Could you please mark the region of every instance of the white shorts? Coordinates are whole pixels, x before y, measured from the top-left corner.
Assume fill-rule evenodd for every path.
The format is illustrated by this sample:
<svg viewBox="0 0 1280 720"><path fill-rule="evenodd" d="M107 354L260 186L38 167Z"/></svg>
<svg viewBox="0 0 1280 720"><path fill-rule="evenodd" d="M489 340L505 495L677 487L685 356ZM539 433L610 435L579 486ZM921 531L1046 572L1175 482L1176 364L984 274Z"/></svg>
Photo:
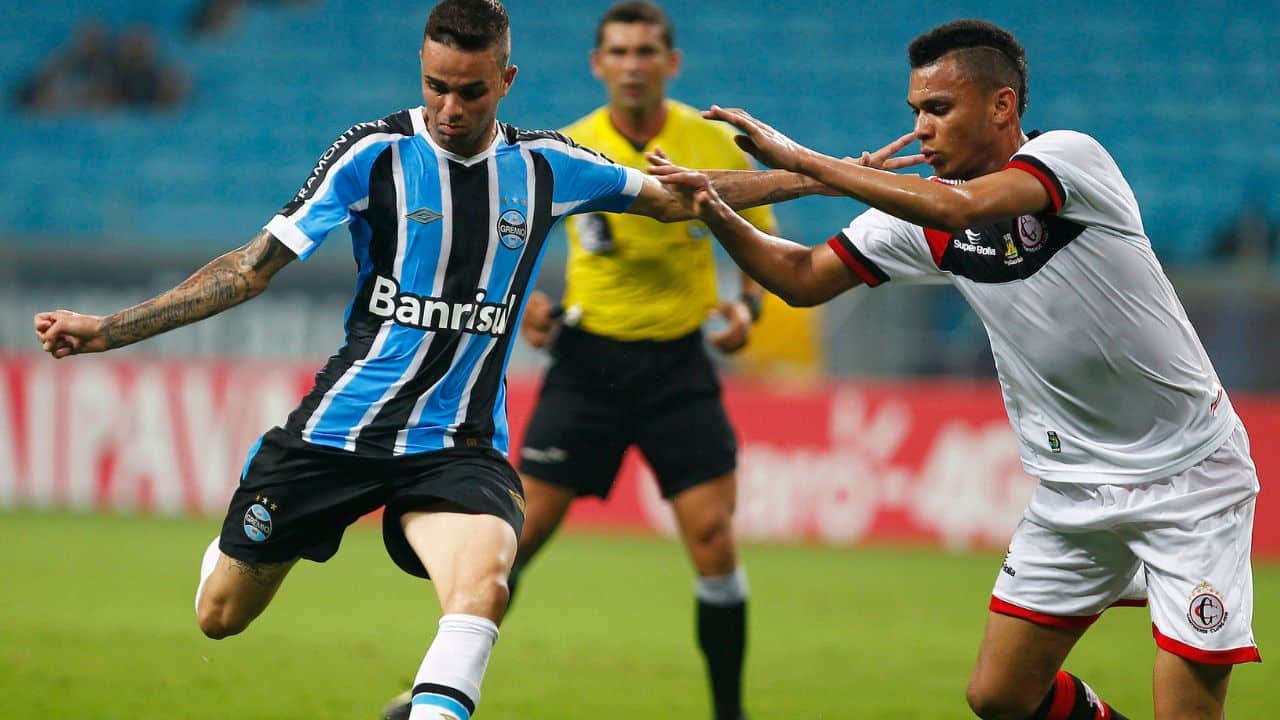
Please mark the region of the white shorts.
<svg viewBox="0 0 1280 720"><path fill-rule="evenodd" d="M1197 663L1230 664L1261 660L1252 634L1253 587L1250 560L1255 499L1259 486L1246 432L1240 421L1226 442L1200 463L1177 475L1145 483L1121 485L1040 482L1014 536L992 592L991 611L1061 628L1088 628L1108 606L1149 604L1156 646Z"/></svg>

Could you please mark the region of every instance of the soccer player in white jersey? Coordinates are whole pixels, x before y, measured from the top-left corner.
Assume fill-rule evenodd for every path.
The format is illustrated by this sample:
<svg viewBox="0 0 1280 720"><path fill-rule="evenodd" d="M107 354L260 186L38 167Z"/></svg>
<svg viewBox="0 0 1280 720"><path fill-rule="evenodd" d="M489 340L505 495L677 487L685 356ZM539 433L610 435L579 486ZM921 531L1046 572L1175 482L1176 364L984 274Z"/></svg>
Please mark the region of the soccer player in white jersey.
<svg viewBox="0 0 1280 720"><path fill-rule="evenodd" d="M322 157L301 190L251 242L210 262L182 284L144 303L101 318L62 310L36 314L33 327L45 351L58 358L113 349L201 320L259 295L293 259L304 259L338 226L349 225L358 268L357 293L344 322L349 340L317 376L316 385L284 426L271 429L250 452L219 537L205 552L195 599L199 626L212 639L238 634L264 611L297 559L324 562L336 552L346 525L381 506L388 554L407 573L432 579L444 616L415 677L411 720L467 720L478 706L481 682L508 600L507 582L523 520L524 501L518 477L505 458L508 438L502 378L531 278L552 226L567 215L598 210L634 212L665 220L690 220L689 204L637 169L623 168L553 132L519 130L496 120L497 107L514 80L507 12L497 0L443 0L430 14L420 49L424 105L351 127ZM767 173L726 177L721 190L744 205L760 204L772 184ZM783 172L790 197L809 191L815 182Z"/></svg>
<svg viewBox="0 0 1280 720"><path fill-rule="evenodd" d="M745 271L792 304L815 305L853 287L889 282L952 282L969 301L988 331L1008 414L1026 471L1041 479L998 573L985 634L967 692L969 706L982 718L1045 719L1122 718L1081 681L1060 669L1071 648L1102 611L1125 600L1130 583L1147 585L1157 654L1154 672L1155 711L1159 720L1222 718L1231 668L1260 658L1251 632L1252 584L1249 552L1258 482L1244 430L1151 247L1130 187L1106 149L1087 134L1066 130L1024 134L1020 119L1027 102L1025 52L1010 33L989 23L967 20L939 26L911 42L908 102L917 117L914 132L939 182L867 168L807 150L743 111L714 107L706 114L742 129L739 144L769 166L799 172L872 206L828 242L811 248L766 235L731 213L701 175L654 159L653 173L690 193L697 212Z"/></svg>

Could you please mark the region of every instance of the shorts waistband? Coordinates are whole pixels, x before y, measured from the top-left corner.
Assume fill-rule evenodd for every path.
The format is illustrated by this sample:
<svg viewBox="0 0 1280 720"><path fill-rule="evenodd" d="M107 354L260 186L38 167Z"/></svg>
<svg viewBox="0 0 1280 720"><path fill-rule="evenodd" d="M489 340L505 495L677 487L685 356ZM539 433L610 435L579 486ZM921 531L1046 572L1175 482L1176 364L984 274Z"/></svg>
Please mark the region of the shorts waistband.
<svg viewBox="0 0 1280 720"><path fill-rule="evenodd" d="M653 339L623 340L591 332L578 327L563 325L560 330L560 336L571 341L577 341L590 343L595 342L629 348L667 348L701 343L703 334L700 328L688 334L672 339L661 340Z"/></svg>

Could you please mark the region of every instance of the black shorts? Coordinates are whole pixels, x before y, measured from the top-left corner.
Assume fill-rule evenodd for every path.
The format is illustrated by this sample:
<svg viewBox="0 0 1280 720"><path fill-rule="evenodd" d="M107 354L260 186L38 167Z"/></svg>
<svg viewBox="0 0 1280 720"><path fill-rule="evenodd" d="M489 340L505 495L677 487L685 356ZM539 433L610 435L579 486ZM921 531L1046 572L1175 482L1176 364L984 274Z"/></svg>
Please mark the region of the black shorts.
<svg viewBox="0 0 1280 720"><path fill-rule="evenodd" d="M346 527L364 515L384 506L383 533L387 552L400 568L417 577L429 577L404 536L399 522L403 513L450 504L474 513L494 515L510 523L518 538L522 530L524 500L520 479L504 456L492 448L454 448L397 457L369 457L309 444L277 427L265 433L248 458L239 486L232 497L222 530L220 548L224 554L247 563L272 563L304 558L323 563L336 553Z"/></svg>
<svg viewBox="0 0 1280 720"><path fill-rule="evenodd" d="M729 473L736 467L736 438L722 403L720 383L698 332L673 341L618 341L564 326L552 347L553 361L546 374L535 409L525 433L519 466L523 474L570 489L578 495L608 496L627 446L637 445L657 477L663 496L669 499L681 491Z"/></svg>

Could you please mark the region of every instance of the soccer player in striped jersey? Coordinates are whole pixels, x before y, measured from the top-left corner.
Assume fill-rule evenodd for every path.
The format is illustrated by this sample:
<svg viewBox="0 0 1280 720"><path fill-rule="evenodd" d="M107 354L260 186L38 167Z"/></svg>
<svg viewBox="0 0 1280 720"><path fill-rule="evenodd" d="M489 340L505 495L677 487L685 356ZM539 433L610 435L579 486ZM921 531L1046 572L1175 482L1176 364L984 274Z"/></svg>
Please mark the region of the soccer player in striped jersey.
<svg viewBox="0 0 1280 720"><path fill-rule="evenodd" d="M525 523L509 584L513 595L524 568L551 537L577 496L609 497L625 451L634 444L652 467L663 497L669 500L695 570L696 637L707 667L715 720L744 719L741 683L747 636L747 584L731 529L736 497L736 437L722 403L720 384L705 345L729 354L744 347L761 303L760 287L744 275L739 297L719 301L711 236L702 222L662 223L637 215L584 212L565 224L570 242L565 295L557 311L547 296L533 291L522 323L522 336L535 347L550 347L552 360L522 442L519 469L527 500ZM651 2L627 1L611 6L600 18L590 59L593 74L606 88L609 102L562 130L570 138L630 167L645 168L645 152L659 147L680 162L701 168L750 169L749 158L734 144L732 127L702 118L695 109L667 97L666 84L679 70L681 59L670 20L661 8ZM767 206L742 212L756 226L773 233L773 213ZM386 720L405 718L409 701L407 692L383 710ZM704 336L701 328L710 312L723 316L725 326Z"/></svg>
<svg viewBox="0 0 1280 720"><path fill-rule="evenodd" d="M638 170L621 167L553 132L521 130L496 121L498 105L515 80L506 10L495 0L446 0L432 8L420 50L424 105L353 126L325 151L299 191L250 243L211 262L180 285L144 303L101 318L59 310L34 317L37 338L54 358L121 347L221 312L263 292L276 273L295 259L306 259L335 227L349 225L358 269L357 288L345 318L346 342L317 374L315 385L284 425L267 432L249 453L219 536L205 551L195 598L199 626L212 639L237 634L263 611L298 558L323 562L335 553L347 524L383 506L383 532L389 555L405 572L432 579L444 616L415 677L412 720L468 720L479 702L481 682L508 598L507 582L523 520L524 499L518 477L508 461L504 373L527 293L551 228L567 215L594 211L633 212L668 221L691 218L687 201ZM726 173L722 190L739 205L760 205L778 184L768 173ZM804 177L786 172L784 195L799 196L818 186Z"/></svg>
<svg viewBox="0 0 1280 720"><path fill-rule="evenodd" d="M805 149L741 110L714 108L707 114L742 129L739 144L769 166L798 171L873 207L825 243L811 248L764 235L731 212L701 174L666 164L653 170L693 195L701 216L742 267L768 288L794 304L817 304L858 285L877 286L887 282L951 282L966 297L988 330L1007 409L1027 472L1041 479L996 577L985 634L967 692L970 707L983 719L1102 720L1123 718L1079 679L1060 669L1070 650L1101 611L1126 601L1133 586L1146 585L1155 640L1154 700L1158 720L1222 718L1232 665L1260 660L1252 633L1251 534L1258 481L1246 433L1153 250L1131 189L1110 154L1091 136L1068 130L1024 134L1020 119L1027 102L1025 52L1011 34L987 22L958 21L935 28L911 42L909 97L922 154L943 182L870 170Z"/></svg>

